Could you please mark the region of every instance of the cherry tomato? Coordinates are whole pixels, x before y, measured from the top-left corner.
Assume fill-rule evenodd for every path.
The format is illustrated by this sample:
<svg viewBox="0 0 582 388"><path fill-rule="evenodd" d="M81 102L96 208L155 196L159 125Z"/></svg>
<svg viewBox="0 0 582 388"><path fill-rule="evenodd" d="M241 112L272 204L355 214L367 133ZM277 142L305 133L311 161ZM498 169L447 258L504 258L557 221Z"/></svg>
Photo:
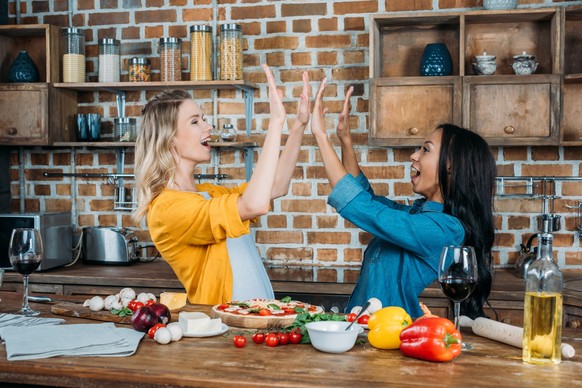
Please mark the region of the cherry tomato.
<svg viewBox="0 0 582 388"><path fill-rule="evenodd" d="M253 333L252 338L253 342L257 344L261 344L265 341L265 337L266 337L265 333L258 332L254 334Z"/></svg>
<svg viewBox="0 0 582 388"><path fill-rule="evenodd" d="M225 303L221 304L216 308L219 310L223 310L229 307L229 305Z"/></svg>
<svg viewBox="0 0 582 388"><path fill-rule="evenodd" d="M262 316L268 316L272 315L270 310L265 308L264 308L259 310L259 315Z"/></svg>
<svg viewBox="0 0 582 388"><path fill-rule="evenodd" d="M233 340L235 347L240 348L244 347L245 346L247 341L245 337L241 335L238 335L234 336Z"/></svg>
<svg viewBox="0 0 582 388"><path fill-rule="evenodd" d="M156 301L152 299L149 299L145 304L146 307L152 306L151 305L156 303Z"/></svg>
<svg viewBox="0 0 582 388"><path fill-rule="evenodd" d="M297 344L301 342L302 336L301 332L297 331L292 331L289 335L289 342L292 344Z"/></svg>
<svg viewBox="0 0 582 388"><path fill-rule="evenodd" d="M279 343L279 337L277 334L273 333L270 333L266 336L265 341L266 345L270 347L276 347Z"/></svg>
<svg viewBox="0 0 582 388"><path fill-rule="evenodd" d="M368 324L369 318L370 318L369 315L365 315L365 314L358 319L357 323L362 324Z"/></svg>
<svg viewBox="0 0 582 388"><path fill-rule="evenodd" d="M135 312L136 311L135 304L138 302L135 300L130 300L127 305L127 309L128 307L131 311Z"/></svg>
<svg viewBox="0 0 582 388"><path fill-rule="evenodd" d="M288 333L279 333L278 336L279 340L279 344L282 345L287 345L290 341L290 337Z"/></svg>
<svg viewBox="0 0 582 388"><path fill-rule="evenodd" d="M153 339L157 330L163 327L166 327L166 325L161 323L157 323L159 324L156 324L149 329L147 333L150 338Z"/></svg>
<svg viewBox="0 0 582 388"><path fill-rule="evenodd" d="M351 322L352 322L356 319L357 315L358 314L352 313L348 313L346 317L346 321Z"/></svg>
<svg viewBox="0 0 582 388"><path fill-rule="evenodd" d="M142 307L144 307L144 304L142 302L136 301L135 300L134 309L135 310L131 310L135 312L138 310Z"/></svg>

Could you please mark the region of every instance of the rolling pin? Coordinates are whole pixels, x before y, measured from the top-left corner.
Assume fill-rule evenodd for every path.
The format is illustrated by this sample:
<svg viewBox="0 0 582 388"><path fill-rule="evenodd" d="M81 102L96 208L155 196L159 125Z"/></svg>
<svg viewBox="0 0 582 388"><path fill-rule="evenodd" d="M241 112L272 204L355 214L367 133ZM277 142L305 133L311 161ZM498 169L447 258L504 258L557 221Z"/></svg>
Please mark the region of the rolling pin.
<svg viewBox="0 0 582 388"><path fill-rule="evenodd" d="M471 327L472 331L477 335L520 348L523 348L523 328L480 317L473 320L465 316L461 316L459 320L459 325L465 327ZM575 349L570 345L562 342L561 347L561 353L563 358L572 358L575 354Z"/></svg>

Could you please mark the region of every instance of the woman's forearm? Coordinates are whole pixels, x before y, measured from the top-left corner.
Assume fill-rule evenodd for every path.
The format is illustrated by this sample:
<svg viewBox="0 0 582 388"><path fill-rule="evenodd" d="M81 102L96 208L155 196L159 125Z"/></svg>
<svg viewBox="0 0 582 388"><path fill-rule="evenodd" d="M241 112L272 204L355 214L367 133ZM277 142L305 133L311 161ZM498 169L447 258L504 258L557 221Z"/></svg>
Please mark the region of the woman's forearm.
<svg viewBox="0 0 582 388"><path fill-rule="evenodd" d="M304 132L306 125L300 123L296 120L288 138L284 148L279 158L278 165L272 192L271 194L271 198L277 198L287 194L289 189L290 183L294 172L303 138Z"/></svg>
<svg viewBox="0 0 582 388"><path fill-rule="evenodd" d="M315 137L324 165L325 170L332 189L348 172L338 157L327 135L323 134L320 134Z"/></svg>

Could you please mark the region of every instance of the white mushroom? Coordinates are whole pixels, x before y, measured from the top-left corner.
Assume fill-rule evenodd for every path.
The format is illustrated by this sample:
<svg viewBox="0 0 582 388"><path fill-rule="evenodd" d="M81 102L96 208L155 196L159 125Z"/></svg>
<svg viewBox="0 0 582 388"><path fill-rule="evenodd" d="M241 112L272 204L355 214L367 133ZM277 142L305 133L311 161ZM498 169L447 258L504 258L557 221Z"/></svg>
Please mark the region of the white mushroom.
<svg viewBox="0 0 582 388"><path fill-rule="evenodd" d="M123 297L121 299L121 303L123 307L127 307L129 302L133 300L133 298Z"/></svg>
<svg viewBox="0 0 582 388"><path fill-rule="evenodd" d="M131 288L123 288L118 295L122 301L124 298L128 298L131 300L135 299L136 298L136 294L134 290Z"/></svg>
<svg viewBox="0 0 582 388"><path fill-rule="evenodd" d="M83 307L89 307L90 305L91 299L88 299L83 303Z"/></svg>
<svg viewBox="0 0 582 388"><path fill-rule="evenodd" d="M109 310L120 310L124 307L123 306L121 302L122 301L116 300L115 302L111 304L111 309Z"/></svg>
<svg viewBox="0 0 582 388"><path fill-rule="evenodd" d="M171 339L172 341L176 341L180 340L183 336L183 331L182 327L179 322L174 322L172 323L171 323L166 326L170 332L171 334Z"/></svg>
<svg viewBox="0 0 582 388"><path fill-rule="evenodd" d="M382 302L377 298L370 298L369 300L370 304L367 310L371 315L382 308Z"/></svg>
<svg viewBox="0 0 582 388"><path fill-rule="evenodd" d="M93 311L99 311L103 309L104 307L104 301L102 297L98 296L94 296L94 297L90 299L89 304L89 308Z"/></svg>
<svg viewBox="0 0 582 388"><path fill-rule="evenodd" d="M143 292L138 295L137 296L137 301L138 301L144 304L150 299L147 293Z"/></svg>
<svg viewBox="0 0 582 388"><path fill-rule="evenodd" d="M107 310L112 310L113 308L112 306L117 303L119 303L119 297L116 295L110 295L106 297L104 301L104 308Z"/></svg>
<svg viewBox="0 0 582 388"><path fill-rule="evenodd" d="M151 300L155 300L153 301L157 302L157 300L156 296L152 293L147 293L148 299Z"/></svg>

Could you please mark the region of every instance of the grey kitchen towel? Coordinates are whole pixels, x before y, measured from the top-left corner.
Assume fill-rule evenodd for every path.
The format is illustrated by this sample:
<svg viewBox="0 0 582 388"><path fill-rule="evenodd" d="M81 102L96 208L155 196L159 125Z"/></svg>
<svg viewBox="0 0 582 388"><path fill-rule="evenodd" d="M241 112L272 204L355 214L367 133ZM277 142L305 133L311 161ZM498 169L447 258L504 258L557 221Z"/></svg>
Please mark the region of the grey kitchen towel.
<svg viewBox="0 0 582 388"><path fill-rule="evenodd" d="M3 338L3 330L9 327L21 327L25 326L48 325L53 325L63 323L66 321L64 319L56 318L26 317L22 315L3 313L0 316L0 338Z"/></svg>
<svg viewBox="0 0 582 388"><path fill-rule="evenodd" d="M120 357L134 354L144 334L133 329L125 328L118 328L112 323L103 323L99 324L73 324L18 327L11 327L4 329L3 335L6 345L7 359L11 361L18 360L25 360L63 356L87 356Z"/></svg>

